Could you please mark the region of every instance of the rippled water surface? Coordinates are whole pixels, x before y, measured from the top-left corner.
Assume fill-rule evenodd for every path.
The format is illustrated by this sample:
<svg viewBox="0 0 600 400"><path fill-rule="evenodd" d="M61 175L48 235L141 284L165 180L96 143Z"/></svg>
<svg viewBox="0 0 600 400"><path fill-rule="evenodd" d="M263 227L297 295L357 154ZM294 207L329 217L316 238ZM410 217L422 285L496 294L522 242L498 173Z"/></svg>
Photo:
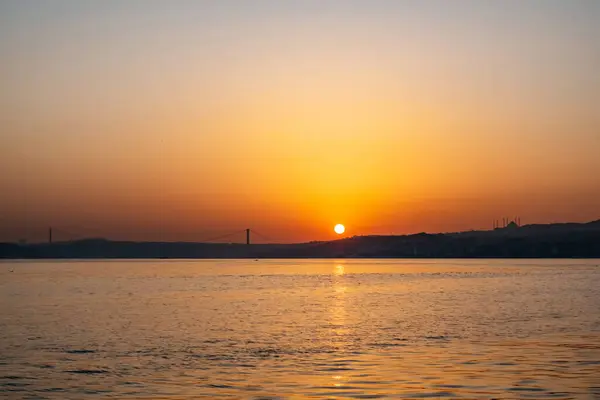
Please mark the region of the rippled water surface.
<svg viewBox="0 0 600 400"><path fill-rule="evenodd" d="M421 261L399 260L268 260L164 261L0 262L0 397L46 399L124 398L149 399L225 398L469 398L600 399L600 269L598 260L484 260Z"/></svg>

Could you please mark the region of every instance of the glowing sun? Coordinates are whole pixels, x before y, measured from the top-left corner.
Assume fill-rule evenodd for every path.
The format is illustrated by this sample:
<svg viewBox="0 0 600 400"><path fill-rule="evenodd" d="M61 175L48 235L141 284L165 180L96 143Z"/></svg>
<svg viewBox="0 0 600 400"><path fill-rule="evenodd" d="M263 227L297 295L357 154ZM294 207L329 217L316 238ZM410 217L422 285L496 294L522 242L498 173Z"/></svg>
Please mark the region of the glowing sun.
<svg viewBox="0 0 600 400"><path fill-rule="evenodd" d="M334 228L335 233L339 234L343 234L345 232L345 228L344 225L340 224L336 224Z"/></svg>

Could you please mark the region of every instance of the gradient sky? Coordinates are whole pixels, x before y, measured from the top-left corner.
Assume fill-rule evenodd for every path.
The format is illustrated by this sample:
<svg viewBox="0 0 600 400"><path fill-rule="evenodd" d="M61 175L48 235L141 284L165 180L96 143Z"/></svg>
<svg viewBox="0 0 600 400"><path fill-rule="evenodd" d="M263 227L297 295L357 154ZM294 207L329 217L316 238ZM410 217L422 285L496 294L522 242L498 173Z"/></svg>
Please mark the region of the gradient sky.
<svg viewBox="0 0 600 400"><path fill-rule="evenodd" d="M68 234L136 240L198 240L250 227L279 242L332 239L334 223L345 223L349 234L435 232L490 228L494 218L519 215L525 224L600 219L600 1L511 0L497 1L308 0L304 1L254 0L174 1L136 0L76 0L68 1L0 0L0 240L42 240L49 225L56 227L56 239L69 239Z"/></svg>

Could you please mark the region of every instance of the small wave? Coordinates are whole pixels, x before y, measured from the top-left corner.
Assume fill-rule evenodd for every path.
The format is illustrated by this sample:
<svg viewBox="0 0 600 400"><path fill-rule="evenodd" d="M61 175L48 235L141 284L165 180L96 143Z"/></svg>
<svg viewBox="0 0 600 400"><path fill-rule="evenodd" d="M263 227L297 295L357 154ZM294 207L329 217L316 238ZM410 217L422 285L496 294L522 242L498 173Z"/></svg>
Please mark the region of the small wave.
<svg viewBox="0 0 600 400"><path fill-rule="evenodd" d="M455 384L436 384L438 385L433 385L434 387L444 389L459 389L466 388L467 386Z"/></svg>
<svg viewBox="0 0 600 400"><path fill-rule="evenodd" d="M66 350L65 352L69 354L89 354L97 352L93 350L81 349L75 349L73 350Z"/></svg>
<svg viewBox="0 0 600 400"><path fill-rule="evenodd" d="M355 384L360 385L387 385L395 383L393 381L385 380L380 381L378 380L355 380L351 381Z"/></svg>
<svg viewBox="0 0 600 400"><path fill-rule="evenodd" d="M19 387L23 387L30 386L30 384L29 383L19 382L8 382L4 383L1 383L0 386L3 387L15 387L15 388Z"/></svg>
<svg viewBox="0 0 600 400"><path fill-rule="evenodd" d="M425 336L424 338L428 340L450 340L451 338L450 336L440 335L438 336Z"/></svg>
<svg viewBox="0 0 600 400"><path fill-rule="evenodd" d="M577 364L584 366L595 365L600 365L600 360L589 360L587 361L577 361Z"/></svg>
<svg viewBox="0 0 600 400"><path fill-rule="evenodd" d="M364 390L364 388L360 386L352 385L342 385L340 386L316 386L312 388L315 389L319 389L332 390L332 389L336 391L347 390Z"/></svg>
<svg viewBox="0 0 600 400"><path fill-rule="evenodd" d="M318 398L331 397L335 398L340 397L352 398L357 399L371 399L384 398L387 396L374 394L375 395L364 394L352 391L341 391L339 392L333 391L331 392L324 392L316 394L315 393L315 397L318 396ZM309 395L313 395L311 392Z"/></svg>
<svg viewBox="0 0 600 400"><path fill-rule="evenodd" d="M329 367L331 368L326 368L318 369L318 371L329 372L347 371L351 371L355 369L348 367Z"/></svg>
<svg viewBox="0 0 600 400"><path fill-rule="evenodd" d="M456 397L456 394L446 391L442 391L438 392L432 392L416 393L403 395L404 398L434 398L445 397L443 398L452 397Z"/></svg>
<svg viewBox="0 0 600 400"><path fill-rule="evenodd" d="M235 388L234 386L222 384L207 384L206 387L210 388L227 389L231 389Z"/></svg>
<svg viewBox="0 0 600 400"><path fill-rule="evenodd" d="M377 347L404 347L408 346L407 344L399 343L369 343L368 346Z"/></svg>
<svg viewBox="0 0 600 400"><path fill-rule="evenodd" d="M541 392L545 391L545 389L537 387L510 387L512 388L508 388L505 390L516 392L522 392L520 391L529 392Z"/></svg>
<svg viewBox="0 0 600 400"><path fill-rule="evenodd" d="M79 374L104 374L109 372L108 370L100 369L78 369L74 370L70 370L64 371L68 373Z"/></svg>
<svg viewBox="0 0 600 400"><path fill-rule="evenodd" d="M38 389L42 392L62 392L66 391L66 389L57 387L54 387L50 388L46 388Z"/></svg>

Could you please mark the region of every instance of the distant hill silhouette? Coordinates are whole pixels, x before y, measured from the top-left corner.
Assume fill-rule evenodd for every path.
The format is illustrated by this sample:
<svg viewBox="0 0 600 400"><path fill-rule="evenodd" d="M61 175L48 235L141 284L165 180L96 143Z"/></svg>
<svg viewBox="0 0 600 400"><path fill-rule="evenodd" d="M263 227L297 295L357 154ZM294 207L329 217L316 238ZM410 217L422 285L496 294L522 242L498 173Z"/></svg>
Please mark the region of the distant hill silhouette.
<svg viewBox="0 0 600 400"><path fill-rule="evenodd" d="M24 259L125 258L346 258L366 258L370 257L395 258L600 258L600 220L586 223L535 224L520 227L511 226L490 231L474 231L440 234L421 234L394 236L358 236L332 241L289 244L226 244L175 242L133 242L90 239L67 242L34 244L0 243L0 259Z"/></svg>

